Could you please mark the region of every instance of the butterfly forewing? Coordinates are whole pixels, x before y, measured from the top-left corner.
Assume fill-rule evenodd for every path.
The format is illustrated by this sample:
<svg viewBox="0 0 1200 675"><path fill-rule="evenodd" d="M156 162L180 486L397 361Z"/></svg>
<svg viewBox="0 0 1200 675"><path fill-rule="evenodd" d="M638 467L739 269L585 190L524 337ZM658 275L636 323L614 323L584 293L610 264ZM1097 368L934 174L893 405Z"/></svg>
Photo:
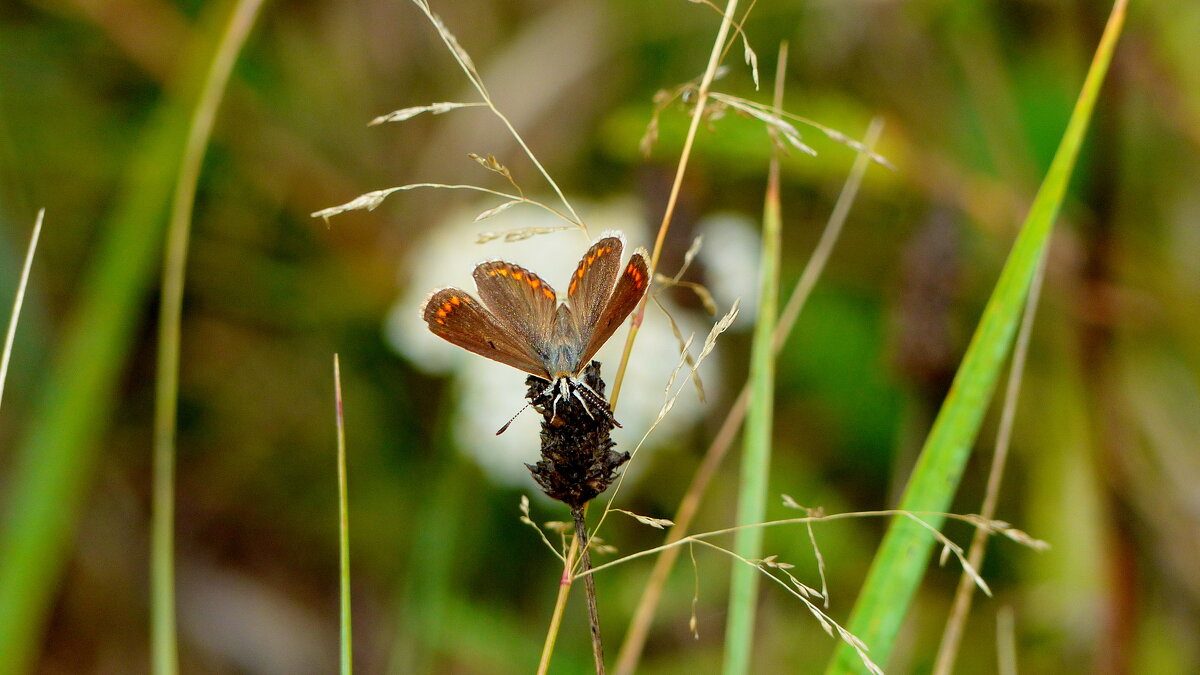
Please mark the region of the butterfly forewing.
<svg viewBox="0 0 1200 675"><path fill-rule="evenodd" d="M552 332L557 301L555 290L535 274L517 265L501 261L478 264L473 274L481 299L496 319L511 330L521 336L537 350L545 351Z"/></svg>
<svg viewBox="0 0 1200 675"><path fill-rule="evenodd" d="M602 311L590 329L590 336L584 336L585 345L574 368L575 372L579 372L612 335L626 318L637 306L649 286L649 278L646 264L642 252L636 252L630 259Z"/></svg>
<svg viewBox="0 0 1200 675"><path fill-rule="evenodd" d="M568 301L583 345L590 341L595 326L608 302L621 267L621 259L623 251L623 241L618 237L603 237L595 242L583 256L570 279L567 291Z"/></svg>
<svg viewBox="0 0 1200 675"><path fill-rule="evenodd" d="M464 291L453 288L446 288L434 292L424 306L423 317L434 334L458 346L488 358L549 380L549 375L540 357L525 338L500 322L476 300Z"/></svg>

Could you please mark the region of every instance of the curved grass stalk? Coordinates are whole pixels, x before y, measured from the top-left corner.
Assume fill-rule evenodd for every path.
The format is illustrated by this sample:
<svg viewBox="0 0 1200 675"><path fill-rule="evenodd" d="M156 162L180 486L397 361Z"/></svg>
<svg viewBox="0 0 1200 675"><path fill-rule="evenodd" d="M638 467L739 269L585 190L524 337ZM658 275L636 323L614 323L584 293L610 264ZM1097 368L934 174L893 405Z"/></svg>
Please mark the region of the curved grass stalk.
<svg viewBox="0 0 1200 675"><path fill-rule="evenodd" d="M954 544L939 531L930 527L934 521L955 520L985 531L990 535L1001 535L1019 544L1038 550L1049 549L1048 543L1035 538L1003 521L985 519L975 514L958 514L945 512L911 511L900 509L883 509L879 510L827 514L813 513L803 516L735 526L689 535L678 540L636 552L594 567L586 572L579 572L573 576L578 578L679 547L690 542L697 542L750 529L762 529L781 526L863 518L900 516L912 522L923 523L916 526L931 534L931 538L954 552Z"/></svg>
<svg viewBox="0 0 1200 675"><path fill-rule="evenodd" d="M440 17L433 13L426 0L413 0L431 22L446 46L491 111L505 126L521 148L556 194L571 217L566 219L576 224L586 233L587 228L557 183L541 163L511 122L494 104L471 58L445 26Z"/></svg>
<svg viewBox="0 0 1200 675"><path fill-rule="evenodd" d="M154 427L152 522L151 535L151 629L152 671L159 675L178 673L174 583L174 501L175 439L182 304L189 235L199 175L215 119L235 62L261 8L262 0L240 0L232 10L206 73L186 134L172 205L162 272L162 290L159 321Z"/></svg>
<svg viewBox="0 0 1200 675"><path fill-rule="evenodd" d="M522 195L517 195L479 186L466 184L416 183L373 191L359 196L348 202L311 213L311 217L328 220L332 216L352 210L364 210L371 211L378 207L387 197L396 192L422 188L428 188L475 191L493 195L510 200L504 204L524 203L541 208L577 226L583 227L579 221L542 202L530 199ZM489 215L486 211L478 220Z"/></svg>

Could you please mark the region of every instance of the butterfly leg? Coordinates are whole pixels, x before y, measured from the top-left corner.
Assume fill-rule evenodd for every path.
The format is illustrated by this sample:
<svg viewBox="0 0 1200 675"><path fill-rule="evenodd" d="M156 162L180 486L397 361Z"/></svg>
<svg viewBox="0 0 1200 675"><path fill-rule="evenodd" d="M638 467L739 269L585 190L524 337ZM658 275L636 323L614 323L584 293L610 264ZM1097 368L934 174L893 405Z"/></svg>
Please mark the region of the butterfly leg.
<svg viewBox="0 0 1200 675"><path fill-rule="evenodd" d="M580 388L577 388L572 391L572 395L580 402L583 409L590 419L595 419L588 406L585 398L582 394Z"/></svg>
<svg viewBox="0 0 1200 675"><path fill-rule="evenodd" d="M547 395L552 394L554 388L557 384L560 390L560 391L552 396L552 418L557 416L557 402L565 395L566 386L565 381L561 378L551 383L543 393L543 395Z"/></svg>

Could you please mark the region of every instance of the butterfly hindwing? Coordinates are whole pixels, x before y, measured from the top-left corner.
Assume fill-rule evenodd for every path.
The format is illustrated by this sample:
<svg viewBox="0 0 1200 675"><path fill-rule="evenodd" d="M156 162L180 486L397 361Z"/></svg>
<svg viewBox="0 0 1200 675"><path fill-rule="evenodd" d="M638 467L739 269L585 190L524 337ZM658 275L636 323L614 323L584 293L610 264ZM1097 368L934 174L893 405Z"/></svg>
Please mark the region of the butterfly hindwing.
<svg viewBox="0 0 1200 675"><path fill-rule="evenodd" d="M599 319L608 302L621 269L621 259L623 251L623 242L620 237L606 236L596 241L583 256L570 279L567 291L567 299L583 344L589 342Z"/></svg>
<svg viewBox="0 0 1200 675"><path fill-rule="evenodd" d="M641 251L634 253L618 280L601 313L594 323L589 336L585 336L586 343L575 366L575 372L580 371L617 329L629 314L637 307L649 285L649 276L644 257Z"/></svg>
<svg viewBox="0 0 1200 675"><path fill-rule="evenodd" d="M445 288L434 292L427 301L423 309L423 317L434 334L458 346L480 355L540 377L547 378L548 374L540 358L525 339L500 322L478 301L464 291L454 288Z"/></svg>

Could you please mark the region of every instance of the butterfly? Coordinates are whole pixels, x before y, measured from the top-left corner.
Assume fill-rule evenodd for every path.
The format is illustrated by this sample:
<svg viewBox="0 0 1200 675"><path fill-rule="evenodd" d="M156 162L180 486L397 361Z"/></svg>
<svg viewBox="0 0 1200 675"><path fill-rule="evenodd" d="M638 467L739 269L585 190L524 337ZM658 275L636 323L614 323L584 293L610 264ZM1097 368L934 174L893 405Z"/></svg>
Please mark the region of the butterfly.
<svg viewBox="0 0 1200 675"><path fill-rule="evenodd" d="M622 266L623 237L607 232L586 251L568 282L566 302L560 305L556 291L535 273L507 261L488 261L476 266L473 275L480 300L457 288L444 288L434 291L425 302L422 313L431 332L449 342L480 355L515 368L557 385L562 396L578 396L578 388L589 389L578 378L593 356L638 305L650 284L643 250L636 251L627 263Z"/></svg>

